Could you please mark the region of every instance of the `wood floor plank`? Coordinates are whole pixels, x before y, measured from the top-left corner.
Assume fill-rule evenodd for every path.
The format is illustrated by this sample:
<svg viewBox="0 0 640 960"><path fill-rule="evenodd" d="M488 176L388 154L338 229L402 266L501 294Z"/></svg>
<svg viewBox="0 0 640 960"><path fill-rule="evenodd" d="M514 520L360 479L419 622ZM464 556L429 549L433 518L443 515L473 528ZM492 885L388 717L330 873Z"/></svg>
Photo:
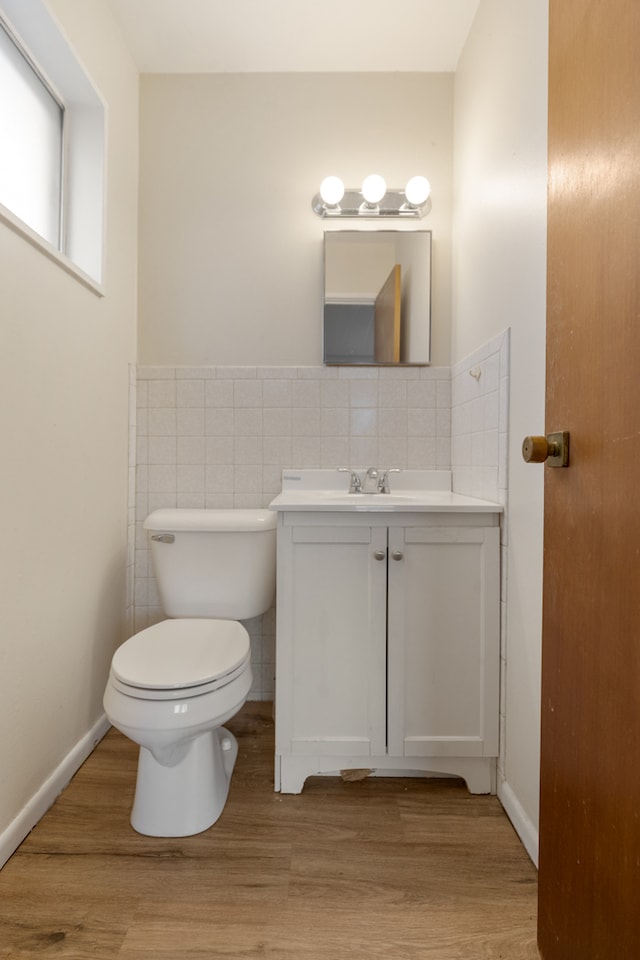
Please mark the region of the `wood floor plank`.
<svg viewBox="0 0 640 960"><path fill-rule="evenodd" d="M373 919L366 909L354 909L352 904L336 910L327 908L320 902L303 908L287 904L272 912L261 908L244 917L232 916L214 904L206 921L201 907L191 916L171 919L169 936L163 923L143 916L149 911L159 915L161 906L147 904L130 929L121 951L120 960L167 960L178 956L196 960L207 958L280 958L284 960L437 960L531 960L538 957L529 913L520 917L521 923L530 926L528 937L505 926L499 913L481 908L467 916L468 924L462 929L457 911L428 913L419 905L390 906Z"/></svg>
<svg viewBox="0 0 640 960"><path fill-rule="evenodd" d="M117 960L123 943L132 924L136 907L132 903L120 908L118 918L114 916L113 906L97 903L89 904L85 901L66 901L57 895L55 888L47 892L40 888L38 898L29 902L7 904L4 895L0 913L0 959L5 960L31 960L35 957L59 957L65 960L86 960L91 957L98 957L102 960Z"/></svg>
<svg viewBox="0 0 640 960"><path fill-rule="evenodd" d="M273 792L273 727L270 704L248 704L229 724L239 739L239 754L228 801L219 823L196 837L163 839L138 836L128 823L136 776L137 748L116 731L110 732L0 874L0 958L53 957L63 960L224 960L363 960L535 960L536 872L495 797L471 797L461 781L377 778L347 784L339 778L311 778L300 796L282 796Z"/></svg>

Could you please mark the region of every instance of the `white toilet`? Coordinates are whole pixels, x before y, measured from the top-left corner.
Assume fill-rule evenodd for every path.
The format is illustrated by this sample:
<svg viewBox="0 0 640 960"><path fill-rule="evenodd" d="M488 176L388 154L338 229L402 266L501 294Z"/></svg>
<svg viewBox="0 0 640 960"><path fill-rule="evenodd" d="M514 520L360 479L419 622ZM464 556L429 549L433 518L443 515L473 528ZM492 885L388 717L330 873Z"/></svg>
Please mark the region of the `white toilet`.
<svg viewBox="0 0 640 960"><path fill-rule="evenodd" d="M153 512L143 525L150 532L152 560L165 613L171 617L132 636L115 652L104 697L105 714L113 725L140 746L137 781L130 823L138 833L153 836L189 836L209 828L222 814L237 753L237 741L222 725L244 705L252 683L249 635L241 622L269 610L275 593L276 514L267 510L216 510L164 509Z"/></svg>

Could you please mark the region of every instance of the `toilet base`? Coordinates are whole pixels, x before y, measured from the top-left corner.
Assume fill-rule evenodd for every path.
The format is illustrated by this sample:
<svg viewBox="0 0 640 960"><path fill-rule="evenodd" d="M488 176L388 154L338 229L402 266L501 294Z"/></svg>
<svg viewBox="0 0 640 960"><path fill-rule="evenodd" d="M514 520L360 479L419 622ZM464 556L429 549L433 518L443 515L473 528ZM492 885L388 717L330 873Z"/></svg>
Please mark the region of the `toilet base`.
<svg viewBox="0 0 640 960"><path fill-rule="evenodd" d="M135 797L131 815L131 825L140 834L159 837L178 837L194 835L207 829L217 821L225 806L231 777L238 751L237 739L223 726L194 737L185 756L173 766L162 766L147 748L140 747Z"/></svg>

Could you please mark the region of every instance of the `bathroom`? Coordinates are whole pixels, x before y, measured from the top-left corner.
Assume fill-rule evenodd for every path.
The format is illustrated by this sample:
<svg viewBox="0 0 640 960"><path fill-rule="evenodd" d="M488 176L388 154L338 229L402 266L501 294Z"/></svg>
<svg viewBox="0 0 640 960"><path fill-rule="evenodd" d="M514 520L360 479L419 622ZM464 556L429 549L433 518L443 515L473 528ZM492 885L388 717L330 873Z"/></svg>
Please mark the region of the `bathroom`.
<svg viewBox="0 0 640 960"><path fill-rule="evenodd" d="M52 0L50 5L108 105L105 296L99 298L4 224L0 224L3 283L4 492L11 509L4 528L2 627L5 644L0 674L3 786L0 798L0 862L7 859L105 731L101 696L114 648L132 631L158 616L153 585L133 536L137 513L174 499L182 504L262 506L277 492L278 471L295 452L311 467L371 452L390 464L446 467L462 448L454 443L457 419L449 414L471 389L499 391L494 365L509 336L509 441L492 436L494 460L460 459L457 480L481 496L504 496L508 464L508 532L503 553L503 739L498 794L531 858L536 858L537 832L542 476L520 463L519 439L543 423L546 136L546 12L537 1L482 0L455 73L152 77L141 78L107 4ZM322 223L311 212L311 196L329 171L357 184L373 163L394 184L422 171L432 183L433 209L422 225L433 232L432 366L376 379L379 397L394 392L384 384L437 383L429 435L389 436L392 426L360 429L359 411L381 409L371 399L371 376L321 367ZM250 409L244 441L216 464L197 457L208 436L197 432L198 411L214 407L212 386L234 382L237 409ZM308 380L318 384L317 417L322 417L321 384L331 383L335 432L309 437L290 428ZM272 699L273 620L252 626L257 698ZM175 434L168 427L149 429L150 411L175 411ZM477 382L467 371L482 367Z"/></svg>

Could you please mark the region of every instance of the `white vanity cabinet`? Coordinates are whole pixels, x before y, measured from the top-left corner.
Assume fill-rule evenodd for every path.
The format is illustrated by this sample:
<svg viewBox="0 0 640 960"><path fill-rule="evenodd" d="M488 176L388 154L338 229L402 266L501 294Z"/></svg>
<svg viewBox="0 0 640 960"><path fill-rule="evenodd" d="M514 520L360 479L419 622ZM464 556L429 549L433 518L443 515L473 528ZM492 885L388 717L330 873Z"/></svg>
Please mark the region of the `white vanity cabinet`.
<svg viewBox="0 0 640 960"><path fill-rule="evenodd" d="M499 508L494 512L345 512L290 510L279 511L276 658L276 746L275 789L287 793L300 793L307 776L357 768L383 775L418 773L448 773L463 776L472 793L495 790L495 758L498 752L499 677Z"/></svg>

